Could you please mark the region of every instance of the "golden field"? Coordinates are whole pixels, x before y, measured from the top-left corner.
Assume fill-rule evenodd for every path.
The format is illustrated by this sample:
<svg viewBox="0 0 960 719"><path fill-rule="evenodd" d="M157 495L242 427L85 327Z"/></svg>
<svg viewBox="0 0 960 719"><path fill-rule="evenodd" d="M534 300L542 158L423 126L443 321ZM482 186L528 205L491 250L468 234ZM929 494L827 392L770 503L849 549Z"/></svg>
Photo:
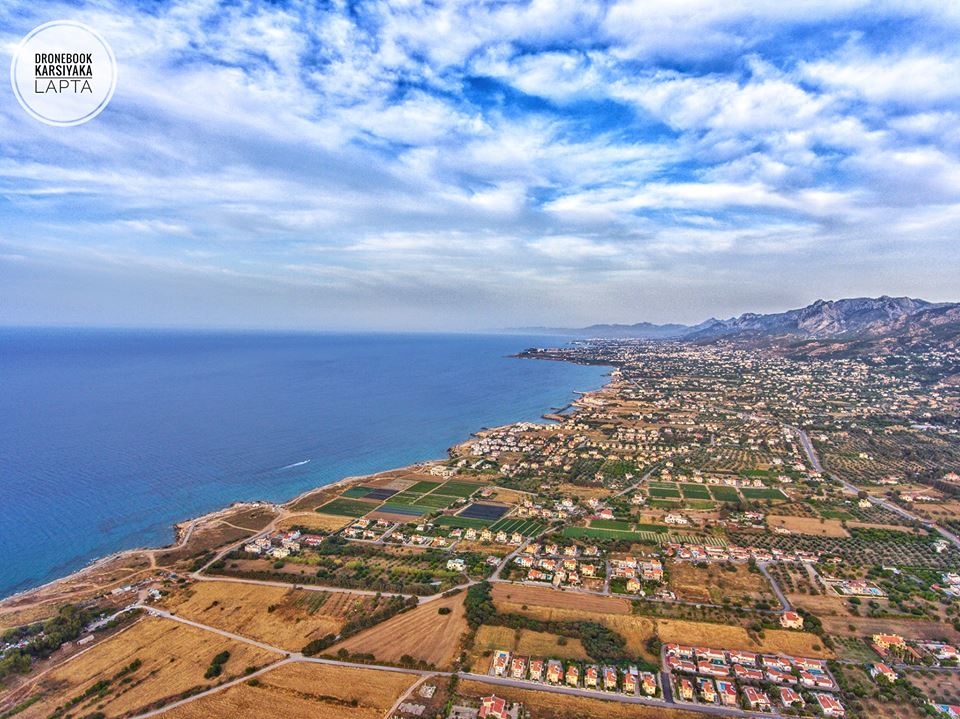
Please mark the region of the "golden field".
<svg viewBox="0 0 960 719"><path fill-rule="evenodd" d="M278 654L165 619L147 617L139 620L129 628L40 677L32 689L31 696L42 693L44 698L17 716L24 719L45 718L58 706L84 693L91 685L100 680L112 680L104 696L80 702L73 711L77 717L97 710L112 718L140 710L160 700L167 699L194 687L209 687L218 682L241 675L249 667L260 667L281 658ZM221 676L213 680L204 679L204 674L214 656L225 649L230 655ZM123 677L131 680L124 684L116 675L137 659L142 666Z"/></svg>

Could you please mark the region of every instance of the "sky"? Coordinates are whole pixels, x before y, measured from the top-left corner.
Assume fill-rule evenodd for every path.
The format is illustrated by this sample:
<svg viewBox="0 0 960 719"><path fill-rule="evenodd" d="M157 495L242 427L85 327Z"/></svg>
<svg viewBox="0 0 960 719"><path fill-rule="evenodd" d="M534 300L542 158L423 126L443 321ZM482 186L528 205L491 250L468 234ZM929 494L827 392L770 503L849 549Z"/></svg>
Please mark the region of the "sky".
<svg viewBox="0 0 960 719"><path fill-rule="evenodd" d="M803 306L817 299L903 294L935 301L960 300L960 3L954 1L866 2L858 0L599 2L593 0L512 2L113 0L68 3L7 0L0 4L0 52L8 65L21 38L44 21L73 18L101 32L118 58L117 94L102 115L79 127L49 127L31 118L18 106L8 81L0 82L0 324L467 331L520 326L580 326L597 322L686 322Z"/></svg>

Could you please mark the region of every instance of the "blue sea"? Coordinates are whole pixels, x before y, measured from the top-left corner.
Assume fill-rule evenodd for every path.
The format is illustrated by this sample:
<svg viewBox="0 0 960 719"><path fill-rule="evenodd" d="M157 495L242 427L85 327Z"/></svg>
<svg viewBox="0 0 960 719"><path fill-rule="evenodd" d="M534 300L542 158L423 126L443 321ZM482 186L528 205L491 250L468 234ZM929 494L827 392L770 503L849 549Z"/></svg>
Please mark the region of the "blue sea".
<svg viewBox="0 0 960 719"><path fill-rule="evenodd" d="M528 346L564 343L564 338L479 335L298 334L149 331L0 329L0 597L53 580L119 549L171 544L174 523L243 500L285 501L310 488L348 477L445 456L446 449L483 427L539 418L543 413L567 404L575 394L602 386L607 368L508 357Z"/></svg>

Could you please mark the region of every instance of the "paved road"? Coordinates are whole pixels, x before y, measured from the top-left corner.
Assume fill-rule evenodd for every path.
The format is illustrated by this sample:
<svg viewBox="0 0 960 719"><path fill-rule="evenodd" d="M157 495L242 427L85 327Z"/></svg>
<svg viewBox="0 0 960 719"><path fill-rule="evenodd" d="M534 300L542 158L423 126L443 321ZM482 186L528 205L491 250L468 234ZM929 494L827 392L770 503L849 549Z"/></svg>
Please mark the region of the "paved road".
<svg viewBox="0 0 960 719"><path fill-rule="evenodd" d="M792 606L783 593L779 585L769 572L767 566L768 563L764 562L758 562L757 566L762 575L767 579L771 586L781 605L783 611L788 611L792 610Z"/></svg>
<svg viewBox="0 0 960 719"><path fill-rule="evenodd" d="M898 505L883 498L868 495L868 500L873 504L895 513L910 521L918 522L928 528L937 532L960 549L960 536L938 525L911 513ZM802 446L813 468L819 472L824 472L811 440L803 429L786 425L784 426L793 431L799 438ZM831 473L834 478L841 483L846 491L853 494L859 494L860 488L835 474Z"/></svg>

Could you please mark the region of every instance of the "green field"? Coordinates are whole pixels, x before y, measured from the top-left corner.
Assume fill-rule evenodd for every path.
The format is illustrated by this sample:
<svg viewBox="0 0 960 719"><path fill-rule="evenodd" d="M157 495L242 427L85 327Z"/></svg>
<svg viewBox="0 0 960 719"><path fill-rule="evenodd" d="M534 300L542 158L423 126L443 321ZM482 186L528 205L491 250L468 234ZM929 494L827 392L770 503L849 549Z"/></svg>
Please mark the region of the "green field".
<svg viewBox="0 0 960 719"><path fill-rule="evenodd" d="M379 511L414 517L418 517L433 511L428 507L420 507L412 505L386 503L378 507Z"/></svg>
<svg viewBox="0 0 960 719"><path fill-rule="evenodd" d="M403 491L421 494L428 493L442 484L441 482L435 482L423 480L417 482Z"/></svg>
<svg viewBox="0 0 960 719"><path fill-rule="evenodd" d="M420 506L430 507L435 509L440 508L446 508L455 501L454 497L435 494L430 494L426 495L422 495L415 501L411 503Z"/></svg>
<svg viewBox="0 0 960 719"><path fill-rule="evenodd" d="M363 498L374 488L361 486L355 486L349 488L342 492L340 496L344 498Z"/></svg>
<svg viewBox="0 0 960 719"><path fill-rule="evenodd" d="M764 487L765 488L743 488L740 490L745 499L786 499L787 498L780 489Z"/></svg>
<svg viewBox="0 0 960 719"><path fill-rule="evenodd" d="M660 509L674 510L680 508L679 500L659 499L651 499L649 502L649 506L653 508Z"/></svg>
<svg viewBox="0 0 960 719"><path fill-rule="evenodd" d="M675 490L679 488L678 483L674 482L650 481L648 483L648 487L663 489L673 489Z"/></svg>
<svg viewBox="0 0 960 719"><path fill-rule="evenodd" d="M683 483L681 486L685 498L690 499L702 499L707 500L711 499L709 491L705 486L699 484L687 483Z"/></svg>
<svg viewBox="0 0 960 719"><path fill-rule="evenodd" d="M633 541L653 543L658 543L663 535L655 532L635 531L619 531L611 529L588 527L565 527L562 532L562 536L567 538L588 539L607 539Z"/></svg>
<svg viewBox="0 0 960 719"><path fill-rule="evenodd" d="M681 492L677 489L651 487L648 491L651 498L668 498L681 499Z"/></svg>
<svg viewBox="0 0 960 719"><path fill-rule="evenodd" d="M526 537L534 536L540 533L546 527L543 523L537 520L530 519L510 518L503 518L494 523L490 528L493 532L504 531L508 533L517 532Z"/></svg>
<svg viewBox="0 0 960 719"><path fill-rule="evenodd" d="M590 522L591 527L603 529L610 529L618 531L633 531L634 528L633 523L625 521L616 520L591 519Z"/></svg>
<svg viewBox="0 0 960 719"><path fill-rule="evenodd" d="M379 505L368 502L363 502L352 499L338 498L317 508L316 511L322 513L340 516L355 517L362 517L374 509Z"/></svg>
<svg viewBox="0 0 960 719"><path fill-rule="evenodd" d="M446 482L434 491L434 494L457 497L468 497L484 485L477 483L451 480Z"/></svg>
<svg viewBox="0 0 960 719"><path fill-rule="evenodd" d="M392 496L387 500L393 504L402 504L407 505L419 503L421 499L424 495L423 494L407 492L406 491Z"/></svg>
<svg viewBox="0 0 960 719"><path fill-rule="evenodd" d="M741 498L735 487L726 486L710 486L710 492L715 500L723 502L738 502Z"/></svg>
<svg viewBox="0 0 960 719"><path fill-rule="evenodd" d="M438 526L469 528L475 528L480 529L490 525L490 521L477 518L471 518L455 516L442 516L433 521Z"/></svg>
<svg viewBox="0 0 960 719"><path fill-rule="evenodd" d="M686 503L689 508L697 510L706 510L713 509L717 506L715 502L710 500L696 499L687 499Z"/></svg>

